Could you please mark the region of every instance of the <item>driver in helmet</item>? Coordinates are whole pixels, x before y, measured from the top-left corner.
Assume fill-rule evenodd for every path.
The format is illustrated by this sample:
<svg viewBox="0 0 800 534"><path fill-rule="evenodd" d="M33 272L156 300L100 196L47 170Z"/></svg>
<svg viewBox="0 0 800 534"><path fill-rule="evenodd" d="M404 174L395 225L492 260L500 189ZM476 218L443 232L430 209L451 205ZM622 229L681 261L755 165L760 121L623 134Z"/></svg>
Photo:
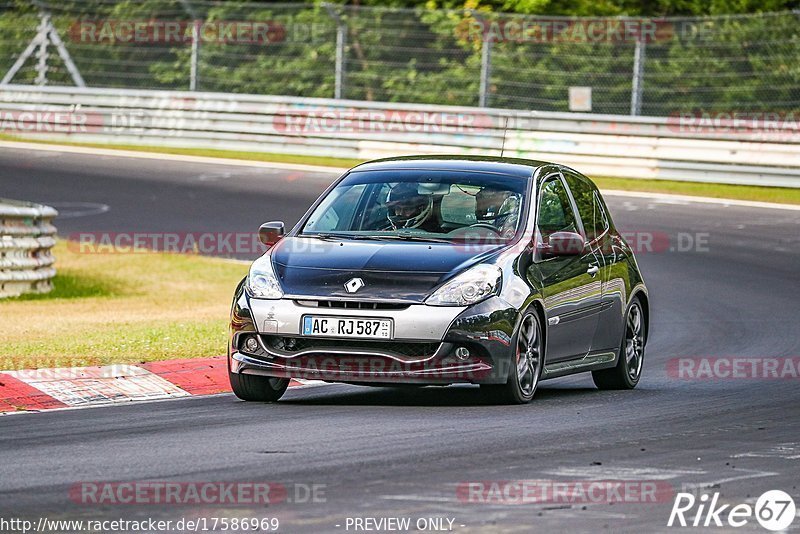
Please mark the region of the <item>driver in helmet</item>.
<svg viewBox="0 0 800 534"><path fill-rule="evenodd" d="M488 224L495 228L499 235L506 239L515 235L518 218L518 198L510 191L489 186L483 188L475 196L476 203L475 212L478 223Z"/></svg>
<svg viewBox="0 0 800 534"><path fill-rule="evenodd" d="M390 228L394 230L403 229L418 229L430 232L436 232L440 230L433 214L433 200L432 195L423 195L418 192L418 184L402 182L393 187L387 195L386 204L388 211L387 217L390 224Z"/></svg>

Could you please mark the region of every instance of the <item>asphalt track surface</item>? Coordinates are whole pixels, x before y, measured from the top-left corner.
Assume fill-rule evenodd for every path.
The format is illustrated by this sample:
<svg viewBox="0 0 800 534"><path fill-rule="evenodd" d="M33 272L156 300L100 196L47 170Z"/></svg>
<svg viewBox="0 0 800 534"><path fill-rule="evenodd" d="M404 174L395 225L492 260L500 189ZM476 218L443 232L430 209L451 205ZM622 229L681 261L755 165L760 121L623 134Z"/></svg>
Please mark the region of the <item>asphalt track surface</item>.
<svg viewBox="0 0 800 534"><path fill-rule="evenodd" d="M632 392L599 392L586 375L544 382L530 406L484 406L476 388L375 389L344 385L328 385L291 391L276 405L244 403L229 395L111 407L0 417L0 517L82 518L279 517L282 532L345 532L348 517L451 518L456 532L666 532L673 497L654 503L568 503L488 504L464 502L456 495L460 482L502 480L659 480L677 492L686 485L721 494L721 503L751 503L767 489L784 489L800 504L800 379L678 379L666 372L669 359L681 357L800 357L800 213L793 211L608 196L615 224L626 232L652 232L669 238L671 246L638 255L653 301L652 327L641 384ZM66 215L57 222L61 235L82 231L251 231L263 221L277 219L294 222L333 177L329 175L254 168L2 149L0 153L0 197L22 198L55 205ZM291 501L268 506L120 506L77 504L68 498L71 486L82 481L219 481L270 481L286 485ZM314 484L324 485L324 495L311 504L292 494ZM687 235L702 245L685 252L673 250ZM753 518L740 531L763 531Z"/></svg>

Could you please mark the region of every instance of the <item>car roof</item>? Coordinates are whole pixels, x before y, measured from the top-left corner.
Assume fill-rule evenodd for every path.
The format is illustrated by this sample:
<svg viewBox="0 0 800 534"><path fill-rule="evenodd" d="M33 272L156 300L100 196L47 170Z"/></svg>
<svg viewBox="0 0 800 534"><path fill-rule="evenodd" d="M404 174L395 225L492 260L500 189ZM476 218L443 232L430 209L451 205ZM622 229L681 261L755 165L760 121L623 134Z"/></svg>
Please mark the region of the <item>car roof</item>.
<svg viewBox="0 0 800 534"><path fill-rule="evenodd" d="M441 170L483 172L502 174L522 178L530 178L535 170L550 163L541 161L515 158L504 158L485 156L441 155L427 156L407 156L379 159L363 163L353 168L350 172L358 172L378 170Z"/></svg>

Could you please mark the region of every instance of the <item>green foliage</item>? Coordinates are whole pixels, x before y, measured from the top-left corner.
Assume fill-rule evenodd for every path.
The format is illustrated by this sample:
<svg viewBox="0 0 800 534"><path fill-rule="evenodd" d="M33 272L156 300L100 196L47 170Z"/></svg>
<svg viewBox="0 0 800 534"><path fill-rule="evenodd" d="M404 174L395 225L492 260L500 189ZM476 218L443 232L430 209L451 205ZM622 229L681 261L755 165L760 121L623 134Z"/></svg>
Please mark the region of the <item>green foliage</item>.
<svg viewBox="0 0 800 534"><path fill-rule="evenodd" d="M203 41L199 44L198 90L329 98L334 95L337 21L345 26L344 98L360 100L462 105L478 105L484 40L481 24L493 22L503 29L514 23L552 21L552 16L635 17L692 16L659 22L660 33L645 45L643 115L666 115L689 111L796 111L800 109L800 16L788 11L768 13L798 6L798 0L599 0L362 0L359 5L287 4L191 1L192 13L179 0L159 0L109 2L65 1L53 18L88 86L189 89L192 42L175 43L85 42L75 33L75 25L84 20L178 20L190 25L193 18L212 23L223 21L268 21L286 30L282 38L271 42L240 43ZM585 26L586 19L563 32L548 33L545 38L514 39L505 34L490 43L491 71L488 86L488 104L493 107L567 112L570 86L591 86L594 113L629 113L635 38L601 40L583 39L568 34ZM19 1L0 13L0 67L8 68L36 32L39 17L30 3ZM71 84L70 77L52 48L48 83ZM36 74L32 57L13 82L32 83ZM725 13L764 13L751 16L716 16Z"/></svg>

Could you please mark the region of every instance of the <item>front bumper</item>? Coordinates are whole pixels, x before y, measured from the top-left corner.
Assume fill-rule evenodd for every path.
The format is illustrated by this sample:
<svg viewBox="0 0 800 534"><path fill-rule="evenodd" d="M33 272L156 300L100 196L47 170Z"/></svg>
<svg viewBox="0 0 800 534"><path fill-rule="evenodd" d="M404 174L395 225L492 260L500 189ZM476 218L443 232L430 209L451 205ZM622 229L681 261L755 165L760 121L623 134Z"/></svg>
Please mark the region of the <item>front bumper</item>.
<svg viewBox="0 0 800 534"><path fill-rule="evenodd" d="M300 301L289 298L278 300L251 299L240 285L233 302L229 346L229 364L231 372L287 378L313 379L338 382L428 384L475 383L503 383L507 380L511 356L511 339L519 312L500 298L494 297L470 307L434 307L421 304L396 304L350 301L346 304L336 303L338 307L309 307L311 302L331 302L305 297ZM382 341L305 337L301 334L302 317L308 314L335 316L392 318L394 325L394 340ZM258 343L257 350L246 350L243 340L254 336Z"/></svg>

